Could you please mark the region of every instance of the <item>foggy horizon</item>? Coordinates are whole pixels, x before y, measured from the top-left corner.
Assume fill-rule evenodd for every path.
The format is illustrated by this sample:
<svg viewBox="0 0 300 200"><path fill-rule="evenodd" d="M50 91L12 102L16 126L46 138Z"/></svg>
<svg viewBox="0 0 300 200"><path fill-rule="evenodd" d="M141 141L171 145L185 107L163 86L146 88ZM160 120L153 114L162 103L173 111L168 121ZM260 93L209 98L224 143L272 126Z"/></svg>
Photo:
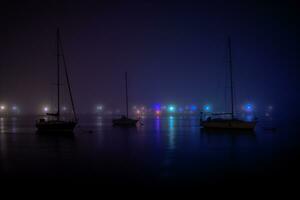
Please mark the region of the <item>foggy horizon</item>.
<svg viewBox="0 0 300 200"><path fill-rule="evenodd" d="M0 40L1 44L0 49L1 54L0 103L8 105L17 104L24 113L39 113L41 106L55 103L56 49L56 28L60 28L64 51L67 61L76 108L79 113L93 112L93 108L100 103L108 107L125 111L124 82L124 71L128 72L130 106L137 105L145 105L150 106L156 103L189 105L194 104L199 106L209 102L219 109L224 108L224 92L228 86L227 37L231 36L232 41L234 81L236 97L236 106L249 102L253 103L259 111L271 104L277 112L287 115L299 107L294 108L299 99L299 87L297 83L299 75L298 43L299 21L296 17L296 2L278 3L238 2L230 1L225 4L220 1L173 3L131 1L126 3L112 3L92 1L81 2L55 1L48 1L41 3L34 0L27 3L7 3L0 9L4 16L0 21L3 25Z"/></svg>

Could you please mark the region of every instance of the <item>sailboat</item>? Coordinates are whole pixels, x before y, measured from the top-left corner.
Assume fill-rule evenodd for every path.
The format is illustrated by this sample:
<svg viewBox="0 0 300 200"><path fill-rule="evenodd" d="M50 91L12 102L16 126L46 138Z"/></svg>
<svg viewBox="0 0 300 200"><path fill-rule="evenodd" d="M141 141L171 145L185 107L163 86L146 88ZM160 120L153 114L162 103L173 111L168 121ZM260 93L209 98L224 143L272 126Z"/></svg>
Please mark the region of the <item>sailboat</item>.
<svg viewBox="0 0 300 200"><path fill-rule="evenodd" d="M126 116L124 115L121 116L121 118L115 119L112 120L113 126L117 126L128 127L136 126L136 125L139 120L137 119L133 119L129 118L128 105L128 94L127 77L127 72L125 72L125 81L126 97Z"/></svg>
<svg viewBox="0 0 300 200"><path fill-rule="evenodd" d="M74 129L78 122L78 119L76 115L75 108L72 95L70 83L65 59L62 46L62 42L60 38L59 28L58 30L57 28L57 112L55 113L47 113L45 114L51 118L48 120L44 119L46 118L39 119L36 123L36 127L38 130L38 132L73 132ZM71 120L66 120L62 119L60 108L60 86L61 88L60 79L60 75L61 67L60 63L61 59L63 62L63 67L65 74L65 75L67 82L68 90L71 102L73 119Z"/></svg>
<svg viewBox="0 0 300 200"><path fill-rule="evenodd" d="M230 80L230 86L231 106L231 112L227 113L214 113L213 112L212 117L209 117L204 120L203 119L203 112L201 112L201 116L200 121L201 126L206 129L244 129L253 130L255 127L257 122L255 121L247 121L240 119L237 118L235 114L234 105L233 84L232 61L231 44L231 40L229 36L228 41L229 60Z"/></svg>

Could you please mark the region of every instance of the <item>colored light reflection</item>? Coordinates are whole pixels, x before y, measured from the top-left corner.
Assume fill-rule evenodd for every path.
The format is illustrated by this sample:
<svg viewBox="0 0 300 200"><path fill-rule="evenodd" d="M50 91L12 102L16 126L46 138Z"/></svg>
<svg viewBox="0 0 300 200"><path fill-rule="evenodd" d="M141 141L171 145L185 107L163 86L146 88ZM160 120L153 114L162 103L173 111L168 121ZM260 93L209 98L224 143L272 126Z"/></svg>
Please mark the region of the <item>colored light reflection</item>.
<svg viewBox="0 0 300 200"><path fill-rule="evenodd" d="M249 114L245 116L245 120L249 122L254 121L254 115L253 114Z"/></svg>
<svg viewBox="0 0 300 200"><path fill-rule="evenodd" d="M159 133L160 129L160 125L161 127L160 122L160 117L158 116L156 116L155 123L155 128L157 133Z"/></svg>
<svg viewBox="0 0 300 200"><path fill-rule="evenodd" d="M156 110L155 113L156 115L160 115L161 113L161 111L160 110Z"/></svg>
<svg viewBox="0 0 300 200"><path fill-rule="evenodd" d="M169 150L174 150L176 148L175 143L175 120L173 116L170 116L168 122L169 120L169 124L168 139L168 146Z"/></svg>

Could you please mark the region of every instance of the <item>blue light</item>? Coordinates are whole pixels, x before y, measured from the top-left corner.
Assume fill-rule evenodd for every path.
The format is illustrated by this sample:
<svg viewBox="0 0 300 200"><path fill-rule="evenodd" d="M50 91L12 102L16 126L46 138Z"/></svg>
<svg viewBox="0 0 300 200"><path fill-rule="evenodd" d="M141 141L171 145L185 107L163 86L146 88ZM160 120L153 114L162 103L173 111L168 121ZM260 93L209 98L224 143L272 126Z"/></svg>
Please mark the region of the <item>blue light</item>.
<svg viewBox="0 0 300 200"><path fill-rule="evenodd" d="M248 114L247 116L246 114L245 120L249 122L253 121L254 119L254 118L253 114Z"/></svg>
<svg viewBox="0 0 300 200"><path fill-rule="evenodd" d="M244 110L247 112L252 112L253 110L253 105L249 103L248 103L244 105Z"/></svg>
<svg viewBox="0 0 300 200"><path fill-rule="evenodd" d="M196 111L197 110L197 106L193 105L191 105L190 108L191 111Z"/></svg>
<svg viewBox="0 0 300 200"><path fill-rule="evenodd" d="M211 106L209 105L205 105L204 104L203 109L205 112L210 112L211 110Z"/></svg>

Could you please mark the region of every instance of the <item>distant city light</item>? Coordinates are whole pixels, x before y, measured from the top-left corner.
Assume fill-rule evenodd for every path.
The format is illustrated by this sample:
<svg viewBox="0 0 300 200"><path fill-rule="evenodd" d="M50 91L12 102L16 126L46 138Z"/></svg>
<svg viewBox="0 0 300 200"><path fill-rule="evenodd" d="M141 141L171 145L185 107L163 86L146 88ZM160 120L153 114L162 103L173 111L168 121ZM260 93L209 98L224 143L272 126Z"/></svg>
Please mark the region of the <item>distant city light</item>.
<svg viewBox="0 0 300 200"><path fill-rule="evenodd" d="M268 108L268 110L273 110L273 106L269 105Z"/></svg>
<svg viewBox="0 0 300 200"><path fill-rule="evenodd" d="M63 106L62 109L64 111L68 110L67 109L67 107Z"/></svg>
<svg viewBox="0 0 300 200"><path fill-rule="evenodd" d="M49 111L49 107L46 106L43 108L44 112L48 112Z"/></svg>
<svg viewBox="0 0 300 200"><path fill-rule="evenodd" d="M15 104L13 107L12 105L12 111L16 112L17 110L18 112L18 108Z"/></svg>
<svg viewBox="0 0 300 200"><path fill-rule="evenodd" d="M190 108L191 111L196 111L197 110L197 106L193 105L191 105Z"/></svg>
<svg viewBox="0 0 300 200"><path fill-rule="evenodd" d="M212 110L211 105L206 104L206 105L203 106L203 110L206 112L210 112Z"/></svg>
<svg viewBox="0 0 300 200"><path fill-rule="evenodd" d="M154 104L153 108L156 110L161 110L161 105L159 104Z"/></svg>
<svg viewBox="0 0 300 200"><path fill-rule="evenodd" d="M6 109L7 108L3 105L1 105L0 108L2 111Z"/></svg>
<svg viewBox="0 0 300 200"><path fill-rule="evenodd" d="M161 105L156 103L156 105L155 103L153 107L156 115L160 115L161 113L161 109L162 109Z"/></svg>
<svg viewBox="0 0 300 200"><path fill-rule="evenodd" d="M252 112L253 110L253 105L249 103L248 103L244 105L243 108L246 112Z"/></svg>
<svg viewBox="0 0 300 200"><path fill-rule="evenodd" d="M137 110L136 113L137 114L139 115L141 112L140 110Z"/></svg>
<svg viewBox="0 0 300 200"><path fill-rule="evenodd" d="M103 106L101 105L97 105L96 108L97 111L102 111L103 110Z"/></svg>
<svg viewBox="0 0 300 200"><path fill-rule="evenodd" d="M171 112L175 112L176 109L174 105L169 105L168 107L168 111Z"/></svg>

